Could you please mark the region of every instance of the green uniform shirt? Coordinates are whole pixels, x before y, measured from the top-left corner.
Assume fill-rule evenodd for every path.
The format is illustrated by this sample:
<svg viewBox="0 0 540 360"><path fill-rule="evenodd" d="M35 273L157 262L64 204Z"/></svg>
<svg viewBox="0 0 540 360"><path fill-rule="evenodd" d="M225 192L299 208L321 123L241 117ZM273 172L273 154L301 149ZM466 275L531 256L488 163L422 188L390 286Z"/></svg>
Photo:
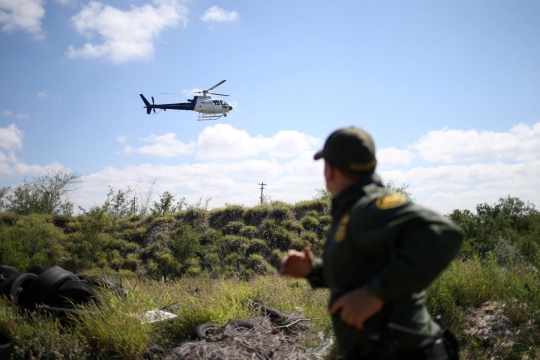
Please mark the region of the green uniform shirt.
<svg viewBox="0 0 540 360"><path fill-rule="evenodd" d="M462 240L461 231L450 220L427 209L412 203L403 196L392 192L381 184L379 176L374 174L364 178L347 188L334 199L332 205L332 225L328 233L322 258L316 259L313 272L307 277L312 287L326 287L332 290L340 288L355 289L368 285L371 291L385 302L383 310L368 320L364 331L343 322L338 315L332 317L333 327L341 355L346 356L353 351L362 355L374 354L386 350L391 345L402 351L413 350L429 344L441 328L430 316L425 306L425 290L458 253ZM386 325L390 322L410 328L427 336L419 336L397 331L389 331ZM381 336L380 340L375 339L377 334Z"/></svg>

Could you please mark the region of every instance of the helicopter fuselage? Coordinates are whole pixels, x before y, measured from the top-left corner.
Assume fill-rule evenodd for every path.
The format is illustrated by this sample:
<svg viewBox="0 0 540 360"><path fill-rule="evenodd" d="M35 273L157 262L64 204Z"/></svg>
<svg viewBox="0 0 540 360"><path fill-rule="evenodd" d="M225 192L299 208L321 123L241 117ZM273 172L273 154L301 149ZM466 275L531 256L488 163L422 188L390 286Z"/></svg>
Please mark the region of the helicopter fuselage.
<svg viewBox="0 0 540 360"><path fill-rule="evenodd" d="M189 99L187 103L156 104L150 104L141 93L141 97L146 105L148 115L152 109L173 110L179 110L194 111L206 114L225 114L233 109L225 100L219 99L214 99L210 96L196 96L192 99Z"/></svg>

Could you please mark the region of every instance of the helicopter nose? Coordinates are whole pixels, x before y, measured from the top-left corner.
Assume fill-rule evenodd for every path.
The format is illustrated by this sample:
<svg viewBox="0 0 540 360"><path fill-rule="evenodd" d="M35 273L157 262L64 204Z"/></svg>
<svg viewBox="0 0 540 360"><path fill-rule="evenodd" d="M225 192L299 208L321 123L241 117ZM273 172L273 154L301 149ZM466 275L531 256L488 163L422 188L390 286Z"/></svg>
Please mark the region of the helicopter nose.
<svg viewBox="0 0 540 360"><path fill-rule="evenodd" d="M232 110L234 108L231 106L229 106L229 110Z"/></svg>

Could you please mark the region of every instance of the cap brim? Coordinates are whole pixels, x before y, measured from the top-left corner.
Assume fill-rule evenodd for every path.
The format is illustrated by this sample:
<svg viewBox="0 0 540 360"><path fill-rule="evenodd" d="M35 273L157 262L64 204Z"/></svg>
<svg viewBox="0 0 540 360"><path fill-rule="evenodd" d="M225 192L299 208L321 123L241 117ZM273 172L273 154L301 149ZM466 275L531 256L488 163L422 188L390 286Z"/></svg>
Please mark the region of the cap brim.
<svg viewBox="0 0 540 360"><path fill-rule="evenodd" d="M319 150L319 151L315 153L314 158L314 160L318 160L322 158L323 158L323 150Z"/></svg>

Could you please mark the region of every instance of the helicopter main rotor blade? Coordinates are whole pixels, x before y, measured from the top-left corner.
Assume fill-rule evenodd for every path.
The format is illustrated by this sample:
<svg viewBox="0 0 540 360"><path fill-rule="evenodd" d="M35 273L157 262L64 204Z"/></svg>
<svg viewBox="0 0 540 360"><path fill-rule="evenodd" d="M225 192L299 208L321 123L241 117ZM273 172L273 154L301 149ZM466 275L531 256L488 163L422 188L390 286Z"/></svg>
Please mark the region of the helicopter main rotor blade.
<svg viewBox="0 0 540 360"><path fill-rule="evenodd" d="M227 80L222 80L222 81L210 88L205 91L207 91L211 90L217 87L225 82Z"/></svg>
<svg viewBox="0 0 540 360"><path fill-rule="evenodd" d="M226 96L230 96L225 94L211 93L207 93L210 94L215 95Z"/></svg>

